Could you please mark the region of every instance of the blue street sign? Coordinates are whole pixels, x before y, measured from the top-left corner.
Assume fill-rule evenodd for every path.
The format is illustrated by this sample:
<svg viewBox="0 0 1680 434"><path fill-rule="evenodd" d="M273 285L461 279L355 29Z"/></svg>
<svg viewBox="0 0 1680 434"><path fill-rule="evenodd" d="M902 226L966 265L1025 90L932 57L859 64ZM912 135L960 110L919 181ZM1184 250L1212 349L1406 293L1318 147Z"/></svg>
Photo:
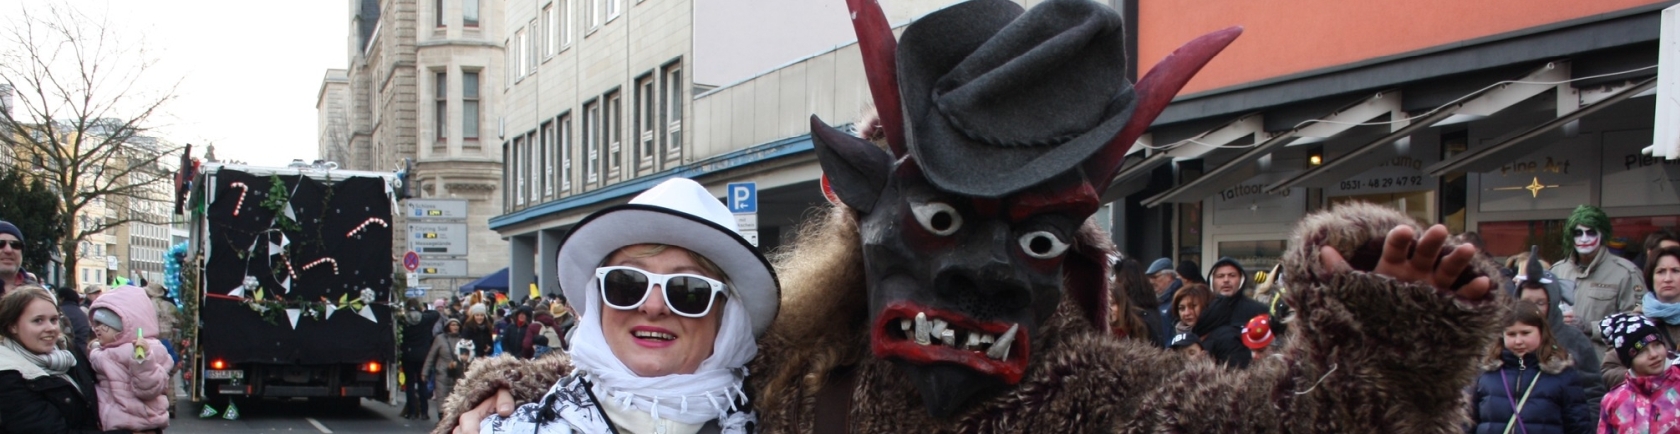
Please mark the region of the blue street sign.
<svg viewBox="0 0 1680 434"><path fill-rule="evenodd" d="M726 203L731 212L736 214L749 213L756 213L758 204L756 194L756 182L743 182L741 183L729 183L727 186L727 192Z"/></svg>

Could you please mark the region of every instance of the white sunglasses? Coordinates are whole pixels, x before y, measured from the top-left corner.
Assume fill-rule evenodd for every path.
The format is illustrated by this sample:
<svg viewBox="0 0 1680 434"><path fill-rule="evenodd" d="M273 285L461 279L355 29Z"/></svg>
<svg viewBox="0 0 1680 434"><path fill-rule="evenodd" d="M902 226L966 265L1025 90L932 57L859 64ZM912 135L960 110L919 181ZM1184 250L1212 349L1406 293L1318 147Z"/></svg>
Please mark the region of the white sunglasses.
<svg viewBox="0 0 1680 434"><path fill-rule="evenodd" d="M606 306L621 310L634 310L644 305L655 284L663 288L666 307L672 312L682 316L694 318L704 317L711 310L717 295L725 293L726 285L718 280L694 274L659 274L628 266L597 267L596 275L603 302Z"/></svg>

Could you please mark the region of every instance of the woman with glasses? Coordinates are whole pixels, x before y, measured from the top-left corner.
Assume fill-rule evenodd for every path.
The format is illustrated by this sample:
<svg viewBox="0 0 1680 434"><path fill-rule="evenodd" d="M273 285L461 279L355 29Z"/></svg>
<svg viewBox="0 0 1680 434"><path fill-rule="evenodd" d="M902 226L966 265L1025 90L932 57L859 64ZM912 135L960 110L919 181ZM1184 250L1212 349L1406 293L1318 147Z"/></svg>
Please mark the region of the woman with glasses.
<svg viewBox="0 0 1680 434"><path fill-rule="evenodd" d="M561 244L558 260L560 284L580 317L567 357L547 358L562 375L539 401L518 407L508 418L492 414L479 425L483 433L653 433L690 434L698 432L744 433L757 423L743 391L747 363L758 353L756 338L764 333L779 309L779 286L767 259L738 233L732 214L697 182L679 178L664 182L625 204L598 211L579 222ZM553 365L541 361L516 365L504 357L475 364L472 371L507 371L496 380L462 387L449 402L460 407L484 401L499 388L517 387L527 368Z"/></svg>

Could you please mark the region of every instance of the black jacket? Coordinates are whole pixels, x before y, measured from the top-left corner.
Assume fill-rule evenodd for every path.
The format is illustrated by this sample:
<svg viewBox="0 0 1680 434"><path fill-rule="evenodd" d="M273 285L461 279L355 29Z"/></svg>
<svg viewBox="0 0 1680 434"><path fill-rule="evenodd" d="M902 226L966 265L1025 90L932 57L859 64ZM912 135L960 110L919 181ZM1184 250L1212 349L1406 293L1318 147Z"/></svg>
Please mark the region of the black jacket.
<svg viewBox="0 0 1680 434"><path fill-rule="evenodd" d="M405 361L423 361L432 345L434 336L431 332L435 324L439 322L441 315L435 311L428 311L418 314L419 318L416 322L404 326L402 330L402 356Z"/></svg>
<svg viewBox="0 0 1680 434"><path fill-rule="evenodd" d="M1519 358L1508 350L1503 350L1498 366L1488 366L1478 379L1474 391L1471 412L1475 424L1471 432L1478 434L1503 433L1513 414L1514 402L1522 399L1523 393L1529 395L1521 410L1522 430L1511 431L1535 434L1573 434L1594 432L1589 415L1595 411L1588 406L1576 377L1578 373L1565 362L1555 361L1542 363L1533 352Z"/></svg>
<svg viewBox="0 0 1680 434"><path fill-rule="evenodd" d="M37 433L129 433L125 430L101 431L95 389L95 375L83 351L72 350L78 363L68 374L74 382L50 375L27 379L16 369L0 370L0 404L0 433L32 434ZM13 351L0 347L0 351Z"/></svg>

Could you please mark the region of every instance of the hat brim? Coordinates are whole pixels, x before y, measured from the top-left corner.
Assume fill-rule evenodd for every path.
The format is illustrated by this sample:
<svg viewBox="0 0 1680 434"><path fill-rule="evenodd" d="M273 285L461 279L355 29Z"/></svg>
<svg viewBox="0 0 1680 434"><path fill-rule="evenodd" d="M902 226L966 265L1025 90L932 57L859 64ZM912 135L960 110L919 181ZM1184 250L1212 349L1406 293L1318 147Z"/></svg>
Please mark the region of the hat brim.
<svg viewBox="0 0 1680 434"><path fill-rule="evenodd" d="M657 206L638 204L623 204L600 210L584 218L570 231L562 242L557 256L559 277L565 297L569 300L586 300L587 291L596 290L594 271L611 253L625 246L641 244L664 244L683 248L699 254L719 266L729 279L730 302L742 303L751 317L755 337L762 337L778 313L780 300L779 283L769 262L759 250L733 230L704 219ZM593 307L580 304L573 305L580 315L587 315Z"/></svg>

